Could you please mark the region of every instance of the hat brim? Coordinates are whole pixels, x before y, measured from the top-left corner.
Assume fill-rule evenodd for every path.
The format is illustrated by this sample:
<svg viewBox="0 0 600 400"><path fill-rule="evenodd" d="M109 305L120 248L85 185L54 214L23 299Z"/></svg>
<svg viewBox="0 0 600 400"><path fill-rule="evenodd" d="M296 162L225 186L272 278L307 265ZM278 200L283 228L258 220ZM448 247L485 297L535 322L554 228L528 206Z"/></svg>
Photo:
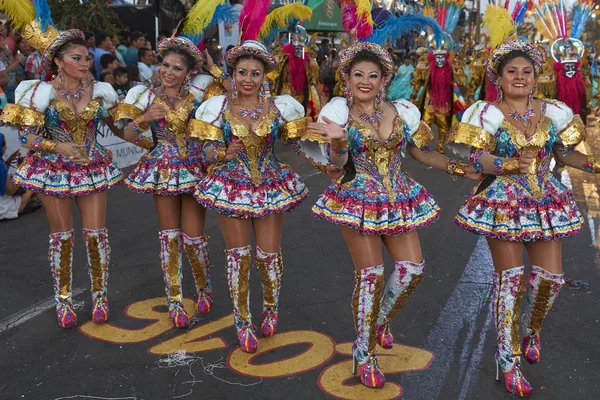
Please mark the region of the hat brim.
<svg viewBox="0 0 600 400"><path fill-rule="evenodd" d="M194 59L194 63L193 72L197 72L203 64L204 60L202 53L192 41L186 38L180 37L175 37L173 38L165 38L159 42L157 48L160 55L162 56L165 51L178 49L186 52Z"/></svg>
<svg viewBox="0 0 600 400"><path fill-rule="evenodd" d="M493 51L489 59L486 72L489 80L495 87L499 86L499 75L498 68L507 55L514 51L521 51L528 55L533 60L536 76L540 74L542 70L544 62L544 55L532 41L518 39L504 42Z"/></svg>
<svg viewBox="0 0 600 400"><path fill-rule="evenodd" d="M243 46L237 46L229 50L226 54L226 62L230 67L234 67L238 58L245 56L249 56L257 58L261 60L265 63L266 72L270 72L274 70L277 64L274 56L269 53L257 48L241 45Z"/></svg>
<svg viewBox="0 0 600 400"><path fill-rule="evenodd" d="M45 68L49 70L52 69L52 63L56 53L61 46L70 41L79 38L85 40L85 35L81 30L76 29L69 30L60 32L58 38L54 40L42 54L42 63Z"/></svg>
<svg viewBox="0 0 600 400"><path fill-rule="evenodd" d="M379 60L382 65L386 81L386 84L390 82L394 74L394 64L388 52L384 48L377 44L369 42L357 42L340 53L339 60L339 64L342 76L346 81L349 77L349 69L352 62L358 53L362 51L367 51L373 53Z"/></svg>

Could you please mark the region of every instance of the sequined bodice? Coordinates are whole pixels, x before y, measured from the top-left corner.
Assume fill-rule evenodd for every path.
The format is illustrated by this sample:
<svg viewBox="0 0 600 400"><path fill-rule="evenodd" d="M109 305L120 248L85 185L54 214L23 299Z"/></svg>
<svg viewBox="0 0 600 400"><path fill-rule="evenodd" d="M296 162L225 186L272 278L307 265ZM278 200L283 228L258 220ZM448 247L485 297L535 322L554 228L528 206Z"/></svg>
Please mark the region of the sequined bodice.
<svg viewBox="0 0 600 400"><path fill-rule="evenodd" d="M103 110L100 97L92 99L81 113L77 115L64 103L56 99L51 100L46 111L46 128L50 138L62 142L70 142L80 145L84 145L87 154L95 143L97 128L101 121Z"/></svg>
<svg viewBox="0 0 600 400"><path fill-rule="evenodd" d="M166 115L164 119L151 123L151 129L157 141L163 141L167 142L178 149L181 156L185 156L187 152L188 125L190 118L194 115L199 104L191 93L184 100L177 110L171 109L163 100L158 97L154 97L153 104L159 104L164 106L166 111Z"/></svg>
<svg viewBox="0 0 600 400"><path fill-rule="evenodd" d="M278 135L279 116L274 106L271 111L263 117L259 124L253 131L249 131L228 109L224 113L224 119L223 128L226 143L230 143L235 136L242 142L244 146L236 155L235 159L243 165L250 173L253 183L260 183L262 179L260 172L273 155L273 150L274 142Z"/></svg>
<svg viewBox="0 0 600 400"><path fill-rule="evenodd" d="M388 139L382 143L372 132L372 131L358 121L350 119L348 131L349 150L358 175L362 174L365 179L375 179L381 182L384 186L388 195L392 201L395 197L394 190L394 184L397 175L400 171L402 157L402 153L405 148L407 143L406 139L405 124L399 117L395 117L394 128Z"/></svg>

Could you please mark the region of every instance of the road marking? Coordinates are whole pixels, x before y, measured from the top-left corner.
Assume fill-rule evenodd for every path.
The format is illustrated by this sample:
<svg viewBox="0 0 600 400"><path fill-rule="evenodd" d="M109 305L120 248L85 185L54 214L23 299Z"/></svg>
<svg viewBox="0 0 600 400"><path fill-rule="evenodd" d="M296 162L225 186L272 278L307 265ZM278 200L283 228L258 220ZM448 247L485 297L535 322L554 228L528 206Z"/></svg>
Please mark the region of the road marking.
<svg viewBox="0 0 600 400"><path fill-rule="evenodd" d="M483 348L492 318L488 301L491 291L491 274L493 267L491 256L485 237L480 235L463 274L443 309L434 327L430 331L424 349L433 352L436 356L426 374L413 374L403 378L406 396L418 394L422 399L439 399L444 388L444 399L456 394L447 392L456 390L457 399L467 399L472 385L477 379L483 354ZM447 377L451 369L457 367L459 371L454 371L451 378ZM493 354L489 354L490 362Z"/></svg>
<svg viewBox="0 0 600 400"><path fill-rule="evenodd" d="M16 313L0 321L0 333L11 329L24 323L49 309L55 307L54 296L49 299L39 302ZM73 292L72 296L75 297L84 292L84 289L76 288Z"/></svg>

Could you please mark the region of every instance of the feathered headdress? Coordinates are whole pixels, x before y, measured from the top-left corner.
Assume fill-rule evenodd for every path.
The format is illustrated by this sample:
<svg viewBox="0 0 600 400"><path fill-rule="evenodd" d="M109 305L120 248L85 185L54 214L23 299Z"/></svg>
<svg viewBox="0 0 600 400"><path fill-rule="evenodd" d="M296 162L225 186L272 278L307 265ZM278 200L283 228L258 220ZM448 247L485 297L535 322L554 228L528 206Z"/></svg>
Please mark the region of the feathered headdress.
<svg viewBox="0 0 600 400"><path fill-rule="evenodd" d="M291 3L275 9L268 14L258 34L258 39L264 41L265 38L269 37L272 31L278 31L283 28L287 28L290 22L294 20L297 21L309 20L312 15L312 9L309 7L299 2Z"/></svg>
<svg viewBox="0 0 600 400"><path fill-rule="evenodd" d="M528 0L518 0L510 9L510 2L506 1L503 6L499 3L496 5L491 4L486 7L485 15L483 19L483 26L488 29L490 35L489 40L489 44L492 49L496 48L504 41L513 35L516 39L516 30L526 13Z"/></svg>
<svg viewBox="0 0 600 400"><path fill-rule="evenodd" d="M32 2L28 0L0 0L0 10L7 14L15 27L22 30L22 34L28 43L39 52L42 57L42 62L45 68L50 69L52 65L52 61L56 52L62 45L71 40L78 38L85 38L84 33L76 29L64 31L58 31L55 27L51 17L47 0L35 0Z"/></svg>
<svg viewBox="0 0 600 400"><path fill-rule="evenodd" d="M443 34L433 35L429 35L427 39L427 46L429 51L436 54L445 54L452 50L454 43L451 35L456 28L464 5L464 0L445 0L438 3L435 13L435 19L443 31ZM424 5L423 15L433 17L434 13L433 7L427 0Z"/></svg>
<svg viewBox="0 0 600 400"><path fill-rule="evenodd" d="M369 0L340 0L342 15L342 24L345 31L351 35L354 39L365 40L373 33L373 26L374 22L371 13L371 5Z"/></svg>
<svg viewBox="0 0 600 400"><path fill-rule="evenodd" d="M546 0L540 2L536 7L535 12L537 17L536 21L536 25L540 32L549 39L553 41L551 48L552 57L558 62L576 62L584 55L584 46L580 39L583 33L583 29L593 11L593 0L580 0L573 6L572 13L569 15L563 0ZM569 24L572 20L571 28L569 33Z"/></svg>
<svg viewBox="0 0 600 400"><path fill-rule="evenodd" d="M442 39L444 33L441 27L435 19L419 14L414 15L399 15L401 16L390 15L386 21L382 25L380 29L376 29L366 41L376 43L382 46L387 42L393 42L401 36L411 31L429 31L434 37L437 42Z"/></svg>

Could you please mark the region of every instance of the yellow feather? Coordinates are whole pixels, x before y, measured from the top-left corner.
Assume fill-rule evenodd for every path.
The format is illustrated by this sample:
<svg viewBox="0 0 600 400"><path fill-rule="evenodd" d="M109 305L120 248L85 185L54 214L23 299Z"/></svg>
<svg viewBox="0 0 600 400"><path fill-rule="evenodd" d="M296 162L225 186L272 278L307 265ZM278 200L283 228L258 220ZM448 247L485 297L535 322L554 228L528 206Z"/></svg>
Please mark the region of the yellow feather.
<svg viewBox="0 0 600 400"><path fill-rule="evenodd" d="M261 39L268 35L271 30L275 27L283 28L287 26L289 20L293 18L302 21L311 19L312 14L312 10L310 7L303 5L299 2L295 2L278 8L270 12L267 16L258 36Z"/></svg>
<svg viewBox="0 0 600 400"><path fill-rule="evenodd" d="M0 11L4 12L15 27L20 30L30 23L35 17L35 11L34 6L30 0L0 0Z"/></svg>
<svg viewBox="0 0 600 400"><path fill-rule="evenodd" d="M371 13L371 4L370 0L356 0L357 12L357 16L360 18L365 20L369 25L373 26L374 24Z"/></svg>
<svg viewBox="0 0 600 400"><path fill-rule="evenodd" d="M514 30L514 25L508 10L502 7L487 5L485 14L482 25L488 29L490 36L490 46L494 49L500 45L503 41L507 39Z"/></svg>
<svg viewBox="0 0 600 400"><path fill-rule="evenodd" d="M200 35L203 31L211 22L215 11L218 5L225 3L225 0L198 0L189 12L185 21L182 32L191 35Z"/></svg>

